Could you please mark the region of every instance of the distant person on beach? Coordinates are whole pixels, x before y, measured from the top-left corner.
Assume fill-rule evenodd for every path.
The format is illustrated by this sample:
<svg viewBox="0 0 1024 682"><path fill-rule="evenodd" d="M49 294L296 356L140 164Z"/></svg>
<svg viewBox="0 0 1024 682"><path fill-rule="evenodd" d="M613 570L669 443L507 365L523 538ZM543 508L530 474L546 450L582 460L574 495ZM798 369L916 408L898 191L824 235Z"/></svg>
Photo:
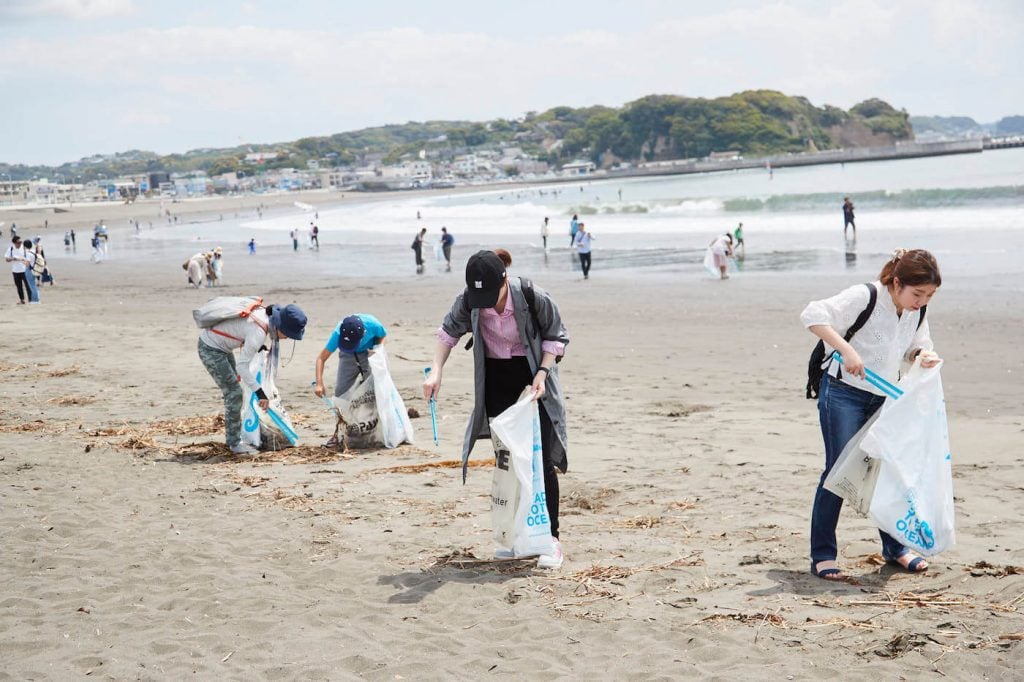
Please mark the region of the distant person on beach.
<svg viewBox="0 0 1024 682"><path fill-rule="evenodd" d="M452 235L448 233L446 227L442 227L441 230L442 233L440 241L443 255L446 263L446 272L451 272L451 255L452 247L454 243L454 239Z"/></svg>
<svg viewBox="0 0 1024 682"><path fill-rule="evenodd" d="M578 229L579 222L578 219L578 215L574 214L571 220L570 227L570 247L575 243L575 239Z"/></svg>
<svg viewBox="0 0 1024 682"><path fill-rule="evenodd" d="M66 231L64 235L64 244L67 252L71 250L71 243L70 232Z"/></svg>
<svg viewBox="0 0 1024 682"><path fill-rule="evenodd" d="M241 441L241 416L243 393L240 383L244 383L257 396L259 409L269 409L269 398L250 371L250 362L261 349L269 348L271 361L276 363L279 355L277 347L281 338L302 339L307 321L306 316L298 306L291 304L284 306L270 305L258 308L249 316L232 318L200 332L197 346L199 358L223 394L226 443L234 455L255 455L256 449ZM234 355L235 349L240 351L237 364Z"/></svg>
<svg viewBox="0 0 1024 682"><path fill-rule="evenodd" d="M218 286L223 284L223 249L219 246L214 249L212 253L207 255L207 286L210 287Z"/></svg>
<svg viewBox="0 0 1024 682"><path fill-rule="evenodd" d="M581 266L585 280L589 278L589 273L591 266L591 242L593 238L592 234L585 229L585 225L582 222L578 224L578 230L574 240L574 244L577 249Z"/></svg>
<svg viewBox="0 0 1024 682"><path fill-rule="evenodd" d="M414 251L415 255L416 270L417 274L422 274L424 271L424 263L422 253L424 238L428 228L422 228L416 235L412 244L411 247Z"/></svg>
<svg viewBox="0 0 1024 682"><path fill-rule="evenodd" d="M709 246L713 259L714 266L718 271L720 275L720 279L724 280L730 278L727 273L728 265L728 258L733 255L733 235L728 233L720 235L710 242Z"/></svg>
<svg viewBox="0 0 1024 682"><path fill-rule="evenodd" d="M544 250L547 250L548 246L547 242L549 234L549 218L545 217L541 227L541 234L543 245Z"/></svg>
<svg viewBox="0 0 1024 682"><path fill-rule="evenodd" d="M743 223L740 222L734 232L734 239L735 249L739 251L738 258L741 259L745 258L745 245L743 233Z"/></svg>
<svg viewBox="0 0 1024 682"><path fill-rule="evenodd" d="M849 197L845 197L844 202L842 207L844 216L844 238L848 237L847 236L848 227L853 227L853 237L856 241L856 228L854 220L854 206Z"/></svg>
<svg viewBox="0 0 1024 682"><path fill-rule="evenodd" d="M70 235L72 247L72 251L76 250L76 235L74 229L73 229L71 230L70 231Z"/></svg>
<svg viewBox="0 0 1024 682"><path fill-rule="evenodd" d="M33 246L32 240L25 239L23 244L24 248L26 269L25 272L25 280L28 287L29 300L29 304L40 304L39 289L35 272L37 260L37 254Z"/></svg>
<svg viewBox="0 0 1024 682"><path fill-rule="evenodd" d="M251 238L248 244L248 253L251 255L255 255L256 251L256 243L254 238Z"/></svg>
<svg viewBox="0 0 1024 682"><path fill-rule="evenodd" d="M299 246L298 233L298 229L293 229L290 234L293 244L293 252L297 252Z"/></svg>
<svg viewBox="0 0 1024 682"><path fill-rule="evenodd" d="M28 266L28 255L20 237L15 234L11 240L11 244L8 248L5 254L5 261L11 264L11 269L20 304L26 304L26 293L30 293L27 288L26 273Z"/></svg>
<svg viewBox="0 0 1024 682"><path fill-rule="evenodd" d="M315 395L322 398L326 391L323 381L323 374L326 362L333 353L337 352L339 361L333 396L339 397L348 391L360 377L366 377L370 374L369 356L374 347L385 342L387 330L377 318L369 314L354 314L346 317L335 327L325 346L318 355L315 366ZM333 437L325 443L324 447L333 448L339 445L337 438Z"/></svg>
<svg viewBox="0 0 1024 682"><path fill-rule="evenodd" d="M869 285L857 284L829 298L809 303L801 314L801 320L807 329L825 343L826 357L831 357L833 349L839 352L844 362L830 361L820 382L818 394L819 417L825 448L825 466L815 493L811 521L811 573L826 580L840 581L848 578L837 565L836 529L843 500L823 487L825 480L845 446L881 407L887 396L865 380L865 360L871 364L870 369L894 383L899 379L901 364L921 358L923 367L934 367L941 359L934 353L928 322L925 318L926 307L942 281L937 261L929 251L898 249L884 265L877 280ZM926 571L927 563L887 533L880 531L883 559L910 572ZM870 304L869 286L877 292L876 303L863 327L848 342L843 335Z"/></svg>
<svg viewBox="0 0 1024 682"><path fill-rule="evenodd" d="M95 263L100 263L103 259L103 255L98 234L94 234L91 239L91 243L92 251L90 259Z"/></svg>
<svg viewBox="0 0 1024 682"><path fill-rule="evenodd" d="M318 238L319 232L318 226L311 222L310 239L311 243L311 247L318 251L319 249L319 242Z"/></svg>
<svg viewBox="0 0 1024 682"><path fill-rule="evenodd" d="M474 405L463 443L463 482L466 477L466 462L477 439L489 437L488 421L516 403L524 388L530 386L539 405L545 494L553 541L553 554L540 556L537 567L553 569L561 568L563 557L559 537L559 485L556 470L567 472L567 441L565 407L556 362L564 353L569 336L562 322L557 305L547 292L531 284L534 305L529 304L523 290L524 280L518 277L509 278L502 260L493 251L479 251L468 259L466 270L466 290L457 296L438 330L433 363L422 389L426 400L439 397L444 365L460 337L467 333L473 333L474 383ZM514 558L508 551L499 550L495 556Z"/></svg>

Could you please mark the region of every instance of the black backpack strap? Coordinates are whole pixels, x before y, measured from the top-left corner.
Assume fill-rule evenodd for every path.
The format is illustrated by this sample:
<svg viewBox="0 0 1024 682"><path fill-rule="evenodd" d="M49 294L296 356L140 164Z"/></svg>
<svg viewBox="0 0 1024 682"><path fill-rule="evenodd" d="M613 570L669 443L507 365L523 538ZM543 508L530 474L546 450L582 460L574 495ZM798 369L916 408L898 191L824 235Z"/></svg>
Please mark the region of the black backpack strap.
<svg viewBox="0 0 1024 682"><path fill-rule="evenodd" d="M867 306L860 314L844 336L844 340L849 342L853 337L864 325L870 317L876 305L878 293L876 288L872 282L863 284L869 289L869 301ZM841 379L842 374L840 368L838 375ZM832 360L831 354L829 357L829 365Z"/></svg>
<svg viewBox="0 0 1024 682"><path fill-rule="evenodd" d="M927 310L927 305L923 305L920 310L920 314L917 326L917 329L920 329L925 319L926 314Z"/></svg>
<svg viewBox="0 0 1024 682"><path fill-rule="evenodd" d="M857 318L854 323L849 329L844 337L847 342L864 326L871 315L877 302L877 297L878 293L873 283L864 283L869 291L869 301L868 305Z"/></svg>

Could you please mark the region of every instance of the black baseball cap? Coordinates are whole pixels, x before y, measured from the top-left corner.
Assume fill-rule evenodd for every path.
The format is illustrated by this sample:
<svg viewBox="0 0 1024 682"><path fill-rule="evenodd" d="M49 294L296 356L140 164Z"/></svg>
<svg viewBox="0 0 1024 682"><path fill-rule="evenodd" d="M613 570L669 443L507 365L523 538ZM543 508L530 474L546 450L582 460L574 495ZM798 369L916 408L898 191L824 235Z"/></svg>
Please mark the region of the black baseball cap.
<svg viewBox="0 0 1024 682"><path fill-rule="evenodd" d="M466 268L466 299L470 308L487 308L492 307L497 303L501 287L508 276L503 261L492 251L482 250L469 257Z"/></svg>

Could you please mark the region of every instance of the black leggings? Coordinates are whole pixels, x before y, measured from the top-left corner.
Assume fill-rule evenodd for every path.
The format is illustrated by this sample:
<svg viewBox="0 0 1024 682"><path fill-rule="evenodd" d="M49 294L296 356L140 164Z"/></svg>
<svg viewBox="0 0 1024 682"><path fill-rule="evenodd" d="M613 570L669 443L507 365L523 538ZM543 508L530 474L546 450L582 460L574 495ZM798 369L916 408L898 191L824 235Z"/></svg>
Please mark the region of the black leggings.
<svg viewBox="0 0 1024 682"><path fill-rule="evenodd" d="M486 414L489 419L494 418L517 401L524 388L532 383L533 379L527 359L523 355L509 359L485 359L485 406ZM551 452L556 435L542 403L538 403L541 428L543 469L546 501L551 524L552 536L558 539L559 533L558 511L559 505L559 483L555 467L551 459Z"/></svg>
<svg viewBox="0 0 1024 682"><path fill-rule="evenodd" d="M580 261L582 270L585 278L588 278L591 265L591 253L580 253L579 256Z"/></svg>
<svg viewBox="0 0 1024 682"><path fill-rule="evenodd" d="M25 303L25 294L28 290L28 284L26 278L26 273L22 272L13 272L13 276L17 291L21 302Z"/></svg>

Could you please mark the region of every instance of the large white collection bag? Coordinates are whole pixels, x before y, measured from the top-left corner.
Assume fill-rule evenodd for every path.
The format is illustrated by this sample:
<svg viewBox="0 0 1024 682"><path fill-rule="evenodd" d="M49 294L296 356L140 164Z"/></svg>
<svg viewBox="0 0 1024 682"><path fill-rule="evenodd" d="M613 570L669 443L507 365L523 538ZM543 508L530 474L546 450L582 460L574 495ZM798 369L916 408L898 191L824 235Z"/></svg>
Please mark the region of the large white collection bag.
<svg viewBox="0 0 1024 682"><path fill-rule="evenodd" d="M869 515L878 527L915 552L925 556L933 556L955 545L955 524L950 447L944 396L938 367L923 369L918 360L873 418L848 444L825 481L825 487L853 504L860 511Z"/></svg>
<svg viewBox="0 0 1024 682"><path fill-rule="evenodd" d="M260 398L243 383L242 434L241 438L243 442L265 450L279 450L298 443L298 437L281 401L280 396L273 379L273 373L269 368L270 364L269 353L262 350L251 359L249 369L270 401L269 411L260 410L257 404Z"/></svg>
<svg viewBox="0 0 1024 682"><path fill-rule="evenodd" d="M369 358L370 374L360 378L347 392L332 400L346 422L346 433L348 445L354 448L396 447L404 442L413 443L413 430L403 401L398 393L388 370L386 353L382 346L377 346Z"/></svg>
<svg viewBox="0 0 1024 682"><path fill-rule="evenodd" d="M413 444L414 440L412 425L406 408L389 372L386 353L383 346L377 346L375 350L369 357L370 370L373 378L373 388L379 420L381 438L386 448L393 448L403 443Z"/></svg>
<svg viewBox="0 0 1024 682"><path fill-rule="evenodd" d="M950 448L944 397L939 366L924 370L918 360L900 384L903 393L898 400L887 400L876 423L865 435L859 446L870 456L881 460L881 467L870 507L870 516L881 529L906 546L925 556L933 556L955 545L955 521Z"/></svg>
<svg viewBox="0 0 1024 682"><path fill-rule="evenodd" d="M495 445L496 463L492 488L492 519L494 523L494 537L500 546L511 548L517 557L551 554L553 550L550 520L547 509L544 482L541 433L538 405L532 398L532 392L528 387L518 401L491 421L490 428ZM514 481L510 480L508 467L514 477ZM508 469L502 465L507 462Z"/></svg>

